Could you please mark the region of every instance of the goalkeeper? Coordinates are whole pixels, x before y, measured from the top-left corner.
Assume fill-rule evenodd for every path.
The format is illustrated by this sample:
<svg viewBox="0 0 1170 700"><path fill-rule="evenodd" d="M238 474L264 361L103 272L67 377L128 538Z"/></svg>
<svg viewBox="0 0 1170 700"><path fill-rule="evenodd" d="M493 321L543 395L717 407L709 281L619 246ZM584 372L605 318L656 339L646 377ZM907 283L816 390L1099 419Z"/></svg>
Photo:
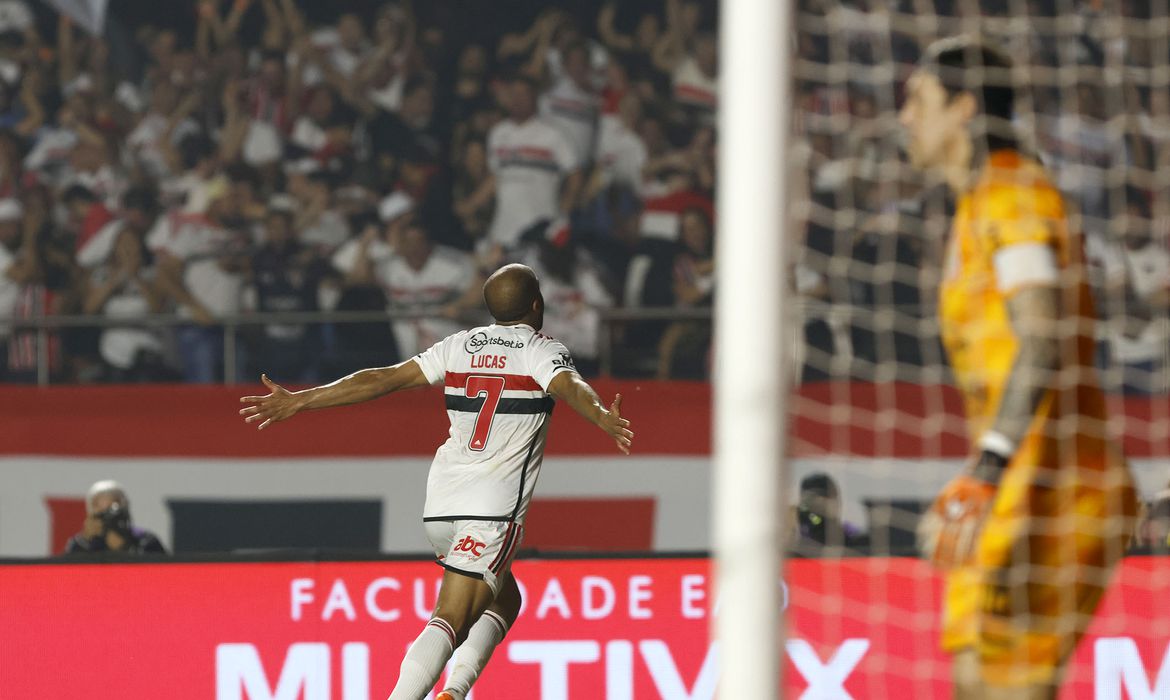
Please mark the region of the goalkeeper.
<svg viewBox="0 0 1170 700"><path fill-rule="evenodd" d="M947 574L942 644L953 656L955 696L958 700L1055 699L1064 667L1087 625L1128 542L1137 506L1129 469L1116 446L1107 439L1105 401L1093 368L1093 314L1081 242L1069 229L1062 199L1039 164L1020 149L1012 128L1014 95L1010 59L971 39L947 39L930 46L909 81L899 118L906 131L911 165L944 178L957 199L940 289L939 314L943 340L965 407L974 450L968 467L944 488L919 528L923 552Z"/></svg>

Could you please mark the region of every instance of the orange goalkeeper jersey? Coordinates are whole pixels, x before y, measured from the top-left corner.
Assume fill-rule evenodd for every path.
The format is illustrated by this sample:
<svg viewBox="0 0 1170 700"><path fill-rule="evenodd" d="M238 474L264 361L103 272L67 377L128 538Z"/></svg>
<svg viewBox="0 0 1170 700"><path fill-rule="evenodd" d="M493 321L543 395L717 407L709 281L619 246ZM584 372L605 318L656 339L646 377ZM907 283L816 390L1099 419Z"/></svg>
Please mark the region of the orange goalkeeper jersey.
<svg viewBox="0 0 1170 700"><path fill-rule="evenodd" d="M939 309L942 336L957 384L964 398L970 436L973 443L993 422L1017 353L1018 340L1010 322L1006 301L1019 289L996 270L996 255L1010 246L1047 246L1056 254L1063 313L1061 325L1062 363L1058 383L1045 397L1017 458L1027 455L1035 466L1057 468L1062 466L1101 467L1120 460L1106 459L1105 404L1093 367L1095 318L1080 239L1070 234L1062 198L1039 164L1010 149L993 152L974 186L959 200L945 262Z"/></svg>

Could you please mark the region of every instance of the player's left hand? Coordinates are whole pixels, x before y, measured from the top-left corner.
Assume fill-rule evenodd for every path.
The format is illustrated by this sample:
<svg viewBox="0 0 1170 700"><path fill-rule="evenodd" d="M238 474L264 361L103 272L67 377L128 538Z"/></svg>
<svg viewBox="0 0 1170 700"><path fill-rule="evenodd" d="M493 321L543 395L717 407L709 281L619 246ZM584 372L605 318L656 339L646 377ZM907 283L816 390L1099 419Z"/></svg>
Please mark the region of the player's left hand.
<svg viewBox="0 0 1170 700"><path fill-rule="evenodd" d="M991 507L996 491L995 485L974 477L968 473L963 473L946 485L926 514L921 518L918 529L918 543L923 555L937 567L945 571L971 563L974 557L977 541L985 519Z"/></svg>
<svg viewBox="0 0 1170 700"><path fill-rule="evenodd" d="M246 416L245 422L251 423L262 419L258 429L262 430L270 424L288 419L297 413L302 407L300 398L269 379L266 375L262 373L261 380L272 392L265 396L249 396L241 397L240 403L255 404L239 410L240 415Z"/></svg>
<svg viewBox="0 0 1170 700"><path fill-rule="evenodd" d="M608 434L614 439L619 450L624 454L629 454L632 443L633 433L629 429L630 421L621 417L620 412L622 396L617 394L609 410L602 412L599 425Z"/></svg>

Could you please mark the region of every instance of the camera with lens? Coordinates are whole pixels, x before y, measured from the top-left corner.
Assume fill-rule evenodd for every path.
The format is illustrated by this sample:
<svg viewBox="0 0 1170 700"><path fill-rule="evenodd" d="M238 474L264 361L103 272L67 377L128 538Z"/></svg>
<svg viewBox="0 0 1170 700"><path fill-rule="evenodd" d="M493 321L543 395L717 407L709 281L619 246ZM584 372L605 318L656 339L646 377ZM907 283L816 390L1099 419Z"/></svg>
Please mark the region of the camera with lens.
<svg viewBox="0 0 1170 700"><path fill-rule="evenodd" d="M797 520L801 536L808 540L823 544L827 542L827 524L825 516L806 501L802 500L797 509Z"/></svg>
<svg viewBox="0 0 1170 700"><path fill-rule="evenodd" d="M130 515L129 510L118 502L114 502L110 507L95 515L102 522L102 536L112 532L124 537L128 536L130 532Z"/></svg>

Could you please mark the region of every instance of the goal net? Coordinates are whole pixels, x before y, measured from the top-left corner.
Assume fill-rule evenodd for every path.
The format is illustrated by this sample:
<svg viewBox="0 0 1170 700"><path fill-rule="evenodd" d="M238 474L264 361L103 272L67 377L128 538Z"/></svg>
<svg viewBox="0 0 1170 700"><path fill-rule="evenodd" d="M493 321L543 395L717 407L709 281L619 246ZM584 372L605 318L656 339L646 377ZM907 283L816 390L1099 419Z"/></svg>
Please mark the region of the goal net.
<svg viewBox="0 0 1170 700"><path fill-rule="evenodd" d="M941 339L938 301L956 199L946 185L909 167L899 115L907 79L932 41L958 35L976 36L1012 57L1016 128L1024 150L1035 155L1063 196L1069 231L1082 241L1097 320L1092 360L1107 398L1108 435L1123 448L1144 506L1129 554L1108 574L1110 587L1074 653L1061 698L1170 698L1170 564L1166 522L1170 521L1170 126L1170 3L1165 0L1080 1L1066 0L901 0L803 0L796 9L794 152L803 167L795 182L799 245L793 273L799 311L789 469L795 556L787 562L787 685L794 697L894 697L937 698L950 696L951 658L941 650L944 578L919 556L914 537L919 517L973 454L964 403Z"/></svg>

